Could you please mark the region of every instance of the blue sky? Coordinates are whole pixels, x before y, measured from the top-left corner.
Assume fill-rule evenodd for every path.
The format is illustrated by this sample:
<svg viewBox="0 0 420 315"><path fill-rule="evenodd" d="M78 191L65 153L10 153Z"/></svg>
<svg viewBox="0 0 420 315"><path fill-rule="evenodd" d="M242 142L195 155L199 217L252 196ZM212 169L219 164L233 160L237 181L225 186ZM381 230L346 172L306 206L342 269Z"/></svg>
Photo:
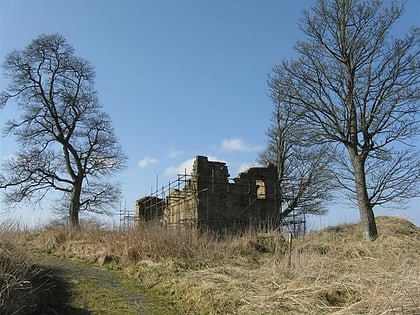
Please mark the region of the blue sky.
<svg viewBox="0 0 420 315"><path fill-rule="evenodd" d="M273 66L286 58L294 58L293 47L297 40L303 38L297 26L302 10L309 9L313 1L303 0L286 1L268 0L77 0L70 1L49 0L0 0L0 61L13 49L22 49L39 34L61 33L75 49L77 55L86 59L97 69L96 88L105 111L109 113L123 149L129 157L127 168L118 178L122 185L123 195L122 205L132 210L135 201L156 188L156 177L160 185L164 185L188 168L196 155L207 155L215 159L226 161L232 178L247 166L255 163L258 153L265 145L272 103L268 96L267 77ZM358 220L358 209L338 201L332 207L329 215L315 219L313 224L322 226ZM395 35L400 36L412 25L419 25L420 0L408 0L405 16L395 26ZM43 211L19 209L1 216L23 219L26 223L41 222L51 217L47 207ZM377 214L401 214L420 226L420 202L418 198L409 204L409 209L403 212L378 209ZM12 138L0 138L0 160L17 151ZM0 114L1 124L15 113L13 106L7 106ZM1 76L0 91L6 86L5 78Z"/></svg>

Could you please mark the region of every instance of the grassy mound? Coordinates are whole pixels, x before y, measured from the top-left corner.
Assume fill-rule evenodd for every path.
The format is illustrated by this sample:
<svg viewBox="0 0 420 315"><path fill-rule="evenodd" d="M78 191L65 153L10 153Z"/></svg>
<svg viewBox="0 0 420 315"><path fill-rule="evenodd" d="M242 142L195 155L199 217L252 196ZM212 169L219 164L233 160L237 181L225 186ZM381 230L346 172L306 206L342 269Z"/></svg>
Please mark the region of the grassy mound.
<svg viewBox="0 0 420 315"><path fill-rule="evenodd" d="M278 251L272 254L256 255L254 261L250 261L248 256L242 256L208 268L183 271L172 270L177 276L165 279L157 284L161 289L171 291L174 296L190 307L189 312L199 314L331 314L420 314L420 229L404 219L392 217L379 217L377 221L380 237L373 243L363 242L360 226L356 224L339 226L314 233L294 241L290 252Z"/></svg>
<svg viewBox="0 0 420 315"><path fill-rule="evenodd" d="M262 235L252 231L239 237L228 235L221 238L211 234L197 234L190 231L177 232L152 228L124 231L109 231L96 226L86 227L79 231L71 231L56 227L45 228L38 231L22 232L17 239L29 246L60 255L80 258L118 270L131 278L136 278L147 289L165 295L190 314L396 314L420 314L420 229L404 219L396 217L377 217L379 236L374 242L362 241L361 229L358 224L344 225L329 228L294 240L290 247L280 235Z"/></svg>

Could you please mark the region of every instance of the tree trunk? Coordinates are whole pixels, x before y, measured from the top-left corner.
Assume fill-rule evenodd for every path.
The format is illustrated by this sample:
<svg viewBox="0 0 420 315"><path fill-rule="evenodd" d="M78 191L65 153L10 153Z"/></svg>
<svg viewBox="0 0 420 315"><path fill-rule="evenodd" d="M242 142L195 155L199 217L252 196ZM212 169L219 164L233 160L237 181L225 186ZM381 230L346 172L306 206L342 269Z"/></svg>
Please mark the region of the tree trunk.
<svg viewBox="0 0 420 315"><path fill-rule="evenodd" d="M77 180L73 187L73 189L71 195L70 205L69 212L69 219L71 228L78 228L79 226L79 213L80 207L81 187L82 185Z"/></svg>
<svg viewBox="0 0 420 315"><path fill-rule="evenodd" d="M367 190L366 179L365 174L364 161L362 157L358 156L354 152L350 152L350 154L353 166L355 178L356 192L359 210L362 228L363 234L363 238L366 240L372 241L376 239L378 235L377 230L375 218L372 205L370 203Z"/></svg>

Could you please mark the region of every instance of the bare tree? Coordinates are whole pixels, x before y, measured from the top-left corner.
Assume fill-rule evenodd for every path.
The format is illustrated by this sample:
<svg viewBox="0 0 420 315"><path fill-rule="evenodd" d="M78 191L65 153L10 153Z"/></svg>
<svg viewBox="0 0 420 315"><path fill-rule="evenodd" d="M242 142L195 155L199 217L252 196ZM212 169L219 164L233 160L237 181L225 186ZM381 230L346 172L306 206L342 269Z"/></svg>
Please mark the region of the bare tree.
<svg viewBox="0 0 420 315"><path fill-rule="evenodd" d="M1 95L0 109L4 107L8 101L15 100L18 109L22 114L19 119L7 121L4 131L6 135L14 135L20 146L19 152L2 165L3 172L0 176L0 188L5 189L5 201L10 204L18 203L22 201L39 202L49 191L54 190L65 194L60 200L66 203L71 226L79 226L79 212L85 210L103 214L118 201L120 190L118 184L108 182L108 178L125 167L126 156L122 152L112 127L110 117L102 111L94 87L94 69L87 61L74 55L74 50L61 35L42 35L33 40L25 49L14 51L8 54L3 65L4 72L10 83L8 87Z"/></svg>
<svg viewBox="0 0 420 315"><path fill-rule="evenodd" d="M305 12L300 27L307 37L307 41L298 42L295 49L299 56L296 60L286 61L275 67L271 83L281 98L291 105L297 115L302 115L308 132L312 135L312 142L337 144L344 154L336 154L336 177L343 188L347 189L357 201L365 239L375 240L377 233L373 207L391 202L400 202L419 194L420 163L413 140L419 133L419 91L420 71L419 27L412 27L403 39L396 39L391 36L391 27L402 15L403 5L393 4L386 8L381 1L333 0L319 0L310 12Z"/></svg>
<svg viewBox="0 0 420 315"><path fill-rule="evenodd" d="M280 99L275 86L273 86L271 91L273 100L275 105L272 115L271 124L266 133L268 138L268 146L258 155L258 163L265 164L271 163L277 166L279 181L280 195L279 199L280 207L280 216L282 221L292 213L301 214L314 214L321 215L327 212L326 204L332 197L332 193L334 186L333 176L329 168L331 157L329 154L329 148L325 145L313 145L306 141L305 129L299 116L295 115L291 107Z"/></svg>

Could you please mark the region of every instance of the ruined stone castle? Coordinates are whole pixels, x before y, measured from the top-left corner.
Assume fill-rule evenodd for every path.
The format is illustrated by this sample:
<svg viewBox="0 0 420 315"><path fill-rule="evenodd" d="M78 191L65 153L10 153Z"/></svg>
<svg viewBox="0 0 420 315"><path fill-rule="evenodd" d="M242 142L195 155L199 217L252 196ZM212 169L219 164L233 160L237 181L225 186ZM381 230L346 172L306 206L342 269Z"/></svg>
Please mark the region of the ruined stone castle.
<svg viewBox="0 0 420 315"><path fill-rule="evenodd" d="M277 169L273 164L265 167L253 167L239 174L237 178L230 179L226 163L217 161L210 161L204 156L197 156L194 163L192 174L178 175L178 180L170 183L153 195L146 196L136 201L135 219L137 223L158 223L167 227L177 227L197 229L204 228L216 230L245 227L250 225L271 226L278 224L279 212L278 197L279 197Z"/></svg>

